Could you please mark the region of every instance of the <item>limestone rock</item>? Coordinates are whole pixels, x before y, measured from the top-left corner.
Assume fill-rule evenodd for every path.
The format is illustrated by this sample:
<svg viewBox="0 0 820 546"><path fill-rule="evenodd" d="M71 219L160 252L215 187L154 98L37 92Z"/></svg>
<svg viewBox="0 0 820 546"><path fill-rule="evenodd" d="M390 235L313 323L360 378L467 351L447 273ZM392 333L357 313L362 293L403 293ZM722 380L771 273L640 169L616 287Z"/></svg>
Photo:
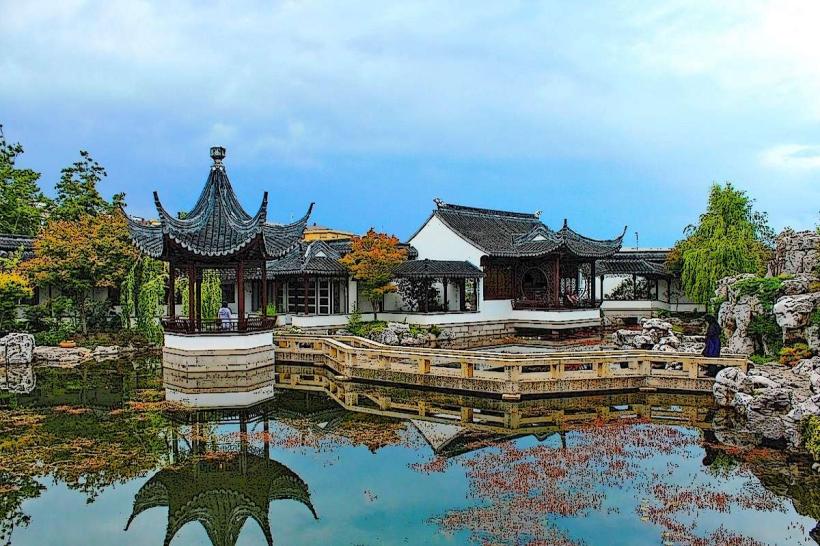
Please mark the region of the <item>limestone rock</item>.
<svg viewBox="0 0 820 546"><path fill-rule="evenodd" d="M814 372L820 371L820 356L816 356L811 358L802 360L797 363L791 370L793 374L807 376Z"/></svg>
<svg viewBox="0 0 820 546"><path fill-rule="evenodd" d="M736 393L740 393L750 395L753 391L753 384L749 377L742 370L732 367L720 370L716 376L713 386L713 394L718 405L726 406L731 405Z"/></svg>
<svg viewBox="0 0 820 546"><path fill-rule="evenodd" d="M671 331L672 327L672 324L659 318L650 318L641 320L641 327L646 330L657 329L655 330Z"/></svg>
<svg viewBox="0 0 820 546"><path fill-rule="evenodd" d="M379 332L371 332L371 339L385 345L399 345L400 341L399 337L395 331L389 328L385 328L385 329Z"/></svg>
<svg viewBox="0 0 820 546"><path fill-rule="evenodd" d="M768 388L758 395L753 396L747 407L747 416L749 427L761 434L763 438L770 440L781 440L786 439L786 428L783 419L791 409L791 394L789 390L782 388Z"/></svg>
<svg viewBox="0 0 820 546"><path fill-rule="evenodd" d="M9 364L28 364L32 362L35 345L34 337L30 334L24 333L11 333L0 339L0 363Z"/></svg>
<svg viewBox="0 0 820 546"><path fill-rule="evenodd" d="M76 364L86 361L92 358L90 349L83 347L68 348L54 347L36 347L34 351L34 356L37 361L53 364L69 365Z"/></svg>
<svg viewBox="0 0 820 546"><path fill-rule="evenodd" d="M816 353L820 353L820 325L812 325L804 329L806 342L810 349Z"/></svg>
<svg viewBox="0 0 820 546"><path fill-rule="evenodd" d="M386 328L392 330L398 334L402 333L406 333L410 331L410 325L406 323L394 322L388 322Z"/></svg>
<svg viewBox="0 0 820 546"><path fill-rule="evenodd" d="M778 299L774 306L773 311L777 322L780 327L784 329L792 329L804 327L808 325L810 315L820 301L820 292L789 296L784 296Z"/></svg>
<svg viewBox="0 0 820 546"><path fill-rule="evenodd" d="M775 275L784 273L795 275L813 273L820 263L820 235L816 231L808 230L798 232L787 228L776 239L775 259L769 265L770 274Z"/></svg>
<svg viewBox="0 0 820 546"><path fill-rule="evenodd" d="M91 356L95 358L107 358L114 357L118 356L121 350L120 346L97 346L93 351Z"/></svg>
<svg viewBox="0 0 820 546"><path fill-rule="evenodd" d="M775 381L768 377L760 375L751 376L752 385L757 389L760 388L780 388L781 384Z"/></svg>

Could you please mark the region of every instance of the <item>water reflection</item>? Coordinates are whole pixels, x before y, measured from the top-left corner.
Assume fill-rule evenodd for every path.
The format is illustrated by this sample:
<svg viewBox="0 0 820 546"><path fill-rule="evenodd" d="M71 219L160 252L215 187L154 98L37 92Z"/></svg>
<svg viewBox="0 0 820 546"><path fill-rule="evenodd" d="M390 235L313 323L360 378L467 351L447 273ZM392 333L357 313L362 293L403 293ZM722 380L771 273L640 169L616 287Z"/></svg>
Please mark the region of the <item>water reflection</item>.
<svg viewBox="0 0 820 546"><path fill-rule="evenodd" d="M36 386L36 376L32 365L28 364L0 364L0 391L5 391L16 394L27 394L33 391Z"/></svg>
<svg viewBox="0 0 820 546"><path fill-rule="evenodd" d="M126 544L160 543L161 531L151 535L151 521L161 515L167 542L188 543L193 535L179 531L190 522L198 522L212 544L235 544L250 519L257 521L267 542L300 543L320 537L333 544L397 542L410 535L409 543L573 544L606 544L606 526L624 533L620 544L656 543L660 534L685 528L680 544L700 544L724 524L735 533L753 530L758 541L735 544L804 544L813 523L795 527L793 509L816 520L820 514L820 475L810 470L810 461L772 451L745 452L719 442L712 429L718 415L709 396L644 392L506 402L501 400L348 382L313 367L277 366L267 372L274 393L263 402L249 405L244 395L255 386L242 378L218 377L225 404L217 408L184 408L167 400L163 387L196 397L198 386L213 394L214 384L191 376L170 386L154 361L97 363L73 369L35 369L36 389L27 393L0 393L0 545L16 530L15 545L54 543L43 538L47 528L60 529L49 511L51 492L65 486L90 504L60 501L70 529L103 526L96 505L116 503L116 525L129 531L108 541ZM305 521L270 529L269 514L302 512ZM322 519L311 521L314 503L321 508ZM151 507L168 507L168 520ZM239 380L239 392L231 393L231 380ZM134 488L111 486L134 482ZM106 493L106 503L93 501ZM297 503L270 503L280 499Z"/></svg>

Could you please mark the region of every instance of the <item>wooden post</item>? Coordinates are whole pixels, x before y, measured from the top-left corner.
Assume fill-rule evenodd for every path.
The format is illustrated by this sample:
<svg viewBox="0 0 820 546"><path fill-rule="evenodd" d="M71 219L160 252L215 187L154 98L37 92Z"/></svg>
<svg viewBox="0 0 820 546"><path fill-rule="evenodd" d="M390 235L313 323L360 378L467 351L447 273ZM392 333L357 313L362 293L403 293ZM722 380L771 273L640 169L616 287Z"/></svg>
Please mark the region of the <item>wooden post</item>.
<svg viewBox="0 0 820 546"><path fill-rule="evenodd" d="M448 289L449 281L448 277L443 277L442 281L443 287L443 303L444 311L449 311Z"/></svg>
<svg viewBox="0 0 820 546"><path fill-rule="evenodd" d="M267 317L267 306L268 302L267 295L267 277L266 262L263 258L261 266L261 310L262 310L261 314L263 317Z"/></svg>
<svg viewBox="0 0 820 546"><path fill-rule="evenodd" d="M554 265L554 279L555 283L554 290L555 305L560 306L561 297L560 290L561 281L560 274L560 256L556 254Z"/></svg>
<svg viewBox="0 0 820 546"><path fill-rule="evenodd" d="M237 296L238 322L238 330L244 330L245 320L244 322L245 314L244 281L244 272L245 266L244 261L240 261L239 266L238 264L236 274Z"/></svg>
<svg viewBox="0 0 820 546"><path fill-rule="evenodd" d="M195 312L195 301L196 297L195 288L196 279L195 266L191 263L188 267L188 308L187 312L188 318L188 327L191 332L194 328Z"/></svg>
<svg viewBox="0 0 820 546"><path fill-rule="evenodd" d="M174 263L170 261L169 266L169 281L168 306L168 314L169 318L173 321L176 317L175 312L175 270ZM128 318L130 322L130 317L128 317Z"/></svg>
<svg viewBox="0 0 820 546"><path fill-rule="evenodd" d="M467 279L463 278L460 282L459 287L459 302L460 300L459 309L461 311L466 311L466 283Z"/></svg>
<svg viewBox="0 0 820 546"><path fill-rule="evenodd" d="M591 263L590 282L591 282L590 293L592 306L595 307L597 298L596 297L596 262L594 259Z"/></svg>
<svg viewBox="0 0 820 546"><path fill-rule="evenodd" d="M655 279L655 299L659 301L660 301L660 296L659 287L660 287L659 283L659 279L657 276Z"/></svg>

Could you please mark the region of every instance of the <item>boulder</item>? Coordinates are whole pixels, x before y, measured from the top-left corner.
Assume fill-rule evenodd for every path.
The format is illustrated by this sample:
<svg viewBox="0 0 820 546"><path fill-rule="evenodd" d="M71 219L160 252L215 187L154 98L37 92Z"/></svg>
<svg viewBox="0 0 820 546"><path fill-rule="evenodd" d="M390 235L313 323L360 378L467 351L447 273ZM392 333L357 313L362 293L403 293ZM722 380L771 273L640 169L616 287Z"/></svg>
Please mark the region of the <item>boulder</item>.
<svg viewBox="0 0 820 546"><path fill-rule="evenodd" d="M713 386L713 394L718 405L725 406L731 405L735 397L736 393L740 393L750 395L753 391L753 384L750 378L742 370L732 367L720 370L716 376Z"/></svg>
<svg viewBox="0 0 820 546"><path fill-rule="evenodd" d="M796 295L810 292L811 285L816 279L814 274L801 273L792 278L783 280L781 290L782 295Z"/></svg>
<svg viewBox="0 0 820 546"><path fill-rule="evenodd" d="M820 353L820 325L812 325L804 329L806 342L810 349L816 353Z"/></svg>
<svg viewBox="0 0 820 546"><path fill-rule="evenodd" d="M820 301L820 292L810 293L791 296L784 296L778 299L774 305L773 312L778 325L785 330L806 327L809 322L809 318L812 312Z"/></svg>
<svg viewBox="0 0 820 546"><path fill-rule="evenodd" d="M379 332L372 332L370 336L372 340L376 341L385 345L400 345L400 339L396 332L390 328L386 328Z"/></svg>
<svg viewBox="0 0 820 546"><path fill-rule="evenodd" d="M410 331L410 325L406 323L394 322L388 322L386 328L392 330L398 334L405 333Z"/></svg>
<svg viewBox="0 0 820 546"><path fill-rule="evenodd" d="M820 373L812 372L809 378L811 391L815 394L820 394Z"/></svg>
<svg viewBox="0 0 820 546"><path fill-rule="evenodd" d="M121 350L119 346L97 346L92 352L91 356L95 358L112 358L118 356Z"/></svg>
<svg viewBox="0 0 820 546"><path fill-rule="evenodd" d="M791 394L788 389L780 388L769 388L756 395L749 401L746 412L749 428L760 434L766 440L782 440L787 439L787 428L783 419L791 410Z"/></svg>
<svg viewBox="0 0 820 546"><path fill-rule="evenodd" d="M34 356L35 360L49 364L68 365L73 365L92 359L91 350L84 347L67 348L55 347L36 347L34 351Z"/></svg>
<svg viewBox="0 0 820 546"><path fill-rule="evenodd" d="M776 241L775 256L769 266L769 273L773 275L784 274L798 275L803 274L809 274L817 270L820 260L820 234L813 230L795 231L791 229L786 229L778 235Z"/></svg>
<svg viewBox="0 0 820 546"><path fill-rule="evenodd" d="M31 334L23 333L11 333L0 339L0 362L7 364L30 364L33 359L33 353L35 346L34 338Z"/></svg>
<svg viewBox="0 0 820 546"><path fill-rule="evenodd" d="M645 319L642 319L641 324L642 328L646 330L650 330L654 329L656 330L671 331L672 327L671 323L659 318L649 318Z"/></svg>
<svg viewBox="0 0 820 546"><path fill-rule="evenodd" d="M812 358L800 360L791 370L793 374L807 376L814 372L820 371L820 356L816 356Z"/></svg>
<svg viewBox="0 0 820 546"><path fill-rule="evenodd" d="M777 388L783 387L782 385L768 377L761 375L750 376L754 389Z"/></svg>

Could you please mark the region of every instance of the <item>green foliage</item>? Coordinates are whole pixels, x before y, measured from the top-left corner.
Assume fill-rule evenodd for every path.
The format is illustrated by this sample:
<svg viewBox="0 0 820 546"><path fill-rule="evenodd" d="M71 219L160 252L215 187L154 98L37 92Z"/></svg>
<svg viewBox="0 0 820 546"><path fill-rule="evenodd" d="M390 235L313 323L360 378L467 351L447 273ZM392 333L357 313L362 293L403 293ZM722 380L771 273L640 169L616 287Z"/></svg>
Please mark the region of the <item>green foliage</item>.
<svg viewBox="0 0 820 546"><path fill-rule="evenodd" d="M740 296L746 295L753 296L757 296L763 307L767 312L771 312L776 299L782 287L783 281L789 278L789 276L784 275L776 277L754 277L743 279L735 283L732 287L735 292Z"/></svg>
<svg viewBox="0 0 820 546"><path fill-rule="evenodd" d="M438 337L442 332L441 328L434 324L430 326L428 331L435 336Z"/></svg>
<svg viewBox="0 0 820 546"><path fill-rule="evenodd" d="M35 343L39 346L56 346L62 341L71 339L76 335L77 331L74 325L69 321L55 321L48 330L34 333Z"/></svg>
<svg viewBox="0 0 820 546"><path fill-rule="evenodd" d="M27 278L20 274L18 270L18 266L22 255L19 253L10 258L0 258L0 330L10 329L16 319L16 311L18 303L21 299L31 297L33 292Z"/></svg>
<svg viewBox="0 0 820 546"><path fill-rule="evenodd" d="M2 132L2 125L0 125L0 233L6 233L35 236L43 224L49 201L40 190L38 183L41 174L30 169L19 169L15 164L18 157L24 152L23 148L19 143L13 144L7 142Z"/></svg>
<svg viewBox="0 0 820 546"><path fill-rule="evenodd" d="M780 350L782 346L782 331L772 314L752 316L747 330L750 335L754 336L757 354L777 354Z"/></svg>
<svg viewBox="0 0 820 546"><path fill-rule="evenodd" d="M112 213L124 204L124 194L115 194L110 202L106 201L99 192L98 185L107 174L104 168L85 151L80 151L80 159L62 170L60 179L55 186L57 196L54 202L55 206L51 213L52 219L75 221L86 215L95 216Z"/></svg>
<svg viewBox="0 0 820 546"><path fill-rule="evenodd" d="M277 308L275 304L271 303L268 303L265 310L264 310L266 318L267 317L276 317L278 312L277 313Z"/></svg>
<svg viewBox="0 0 820 546"><path fill-rule="evenodd" d="M811 358L813 353L806 343L796 343L790 346L784 347L779 351L780 361L781 364L789 366L794 366L801 360Z"/></svg>
<svg viewBox="0 0 820 546"><path fill-rule="evenodd" d="M748 358L756 365L761 365L770 363L776 361L778 357L770 355L757 354L753 354Z"/></svg>
<svg viewBox="0 0 820 546"><path fill-rule="evenodd" d="M437 301L438 295L438 290L433 286L434 280L430 278L422 279L409 279L403 278L397 281L398 290L403 300L413 312L420 309L430 309L434 307Z"/></svg>
<svg viewBox="0 0 820 546"><path fill-rule="evenodd" d="M674 271L679 271L685 293L694 302L706 304L713 298L717 282L724 277L744 273L763 273L771 252L773 233L767 222L766 214L753 210L753 200L743 191L735 189L731 182L724 185L712 184L706 212L701 215L697 226L689 226L685 232L686 237L675 245L669 259L669 267Z"/></svg>
<svg viewBox="0 0 820 546"><path fill-rule="evenodd" d="M348 318L347 330L355 335L359 335L357 332L361 331L362 325L362 315L358 308L357 304L349 315Z"/></svg>
<svg viewBox="0 0 820 546"><path fill-rule="evenodd" d="M132 316L135 320L134 328L152 342L158 345L162 340L162 329L158 319L161 315L168 272L165 263L141 255L130 270L122 286L122 321L126 329L130 329L132 325Z"/></svg>
<svg viewBox="0 0 820 546"><path fill-rule="evenodd" d="M119 329L121 320L116 314L110 301L106 300L102 301L98 300L88 300L86 303L87 327L89 331L98 332L105 332Z"/></svg>
<svg viewBox="0 0 820 546"><path fill-rule="evenodd" d="M820 308L815 308L813 312L811 314L809 320L811 325L820 326Z"/></svg>
<svg viewBox="0 0 820 546"><path fill-rule="evenodd" d="M222 301L221 278L219 271L215 270L205 270L202 275L201 296L201 314L203 319L216 319Z"/></svg>
<svg viewBox="0 0 820 546"><path fill-rule="evenodd" d="M815 460L820 460L820 416L816 416L812 415L805 418L801 421L802 435L804 445L808 452L813 456Z"/></svg>

